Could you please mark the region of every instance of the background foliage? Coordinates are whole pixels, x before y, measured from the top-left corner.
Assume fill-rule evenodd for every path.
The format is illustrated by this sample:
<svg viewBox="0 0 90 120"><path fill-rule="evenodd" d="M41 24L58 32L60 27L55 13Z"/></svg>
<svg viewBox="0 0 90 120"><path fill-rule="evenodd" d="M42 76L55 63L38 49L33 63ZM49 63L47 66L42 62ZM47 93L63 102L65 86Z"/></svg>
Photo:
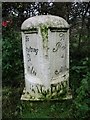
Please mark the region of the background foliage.
<svg viewBox="0 0 90 120"><path fill-rule="evenodd" d="M80 119L89 119L90 117L89 112L90 114L90 59L90 2L84 3L86 2L78 3L69 3L48 2L39 2L35 3L29 2L31 3L3 3L2 6L2 41L3 48L2 52L3 66L2 65L3 73L3 81L2 79L3 85L3 118L15 118L13 117L21 118L32 117L39 118L43 117L48 118L54 117L53 118L74 118L79 120ZM22 22L26 19L32 16L38 15L42 15L40 14L49 14L56 15L62 17L66 20L67 20L70 25L70 86L72 90L73 99L71 101L57 102L43 102L39 103L27 102L20 101L20 99L24 85L23 63L22 50L21 36L20 29Z"/></svg>

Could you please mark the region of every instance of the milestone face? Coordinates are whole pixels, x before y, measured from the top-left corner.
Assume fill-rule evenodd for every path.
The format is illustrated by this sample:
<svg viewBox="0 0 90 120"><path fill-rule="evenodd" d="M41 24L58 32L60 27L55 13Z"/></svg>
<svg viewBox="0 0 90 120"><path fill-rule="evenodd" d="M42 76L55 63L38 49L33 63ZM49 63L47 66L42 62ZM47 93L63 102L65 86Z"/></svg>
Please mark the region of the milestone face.
<svg viewBox="0 0 90 120"><path fill-rule="evenodd" d="M40 78L42 78L44 74L45 71L47 71L47 73L48 79L52 79L57 77L62 74L66 71L66 62L65 62L67 58L67 54L65 53L67 53L66 36L67 32L57 31L53 31L55 32L50 31L48 37L47 43L43 43L42 37L40 38L42 39L40 39L38 34L34 33L31 34L29 33L24 34L25 38L25 50L26 54L25 52L26 62L27 62L26 65L28 67L26 67L28 74L33 75L31 76L36 76ZM43 47L43 44L46 44L48 49L47 49ZM47 53L47 57L45 57L46 55L46 51ZM48 53L47 51L48 50ZM45 59L47 60L44 60ZM43 65L44 64L46 65Z"/></svg>
<svg viewBox="0 0 90 120"><path fill-rule="evenodd" d="M43 97L49 97L50 99L54 97L61 96L59 95L63 92L63 88L67 90L69 86L68 82L69 74L69 26L67 22L62 18L57 16L47 15L40 15L42 16L37 16L29 18L23 22L21 29L22 29L22 36L23 52L24 58L25 78L25 89L26 93L30 93L32 100L32 97L38 98L39 99Z"/></svg>
<svg viewBox="0 0 90 120"><path fill-rule="evenodd" d="M67 54L67 50L66 52L67 48L66 41L67 40L66 37L66 32L50 32L49 39L50 39L49 43L50 47L49 53L50 59L50 77L53 78L54 78L60 75L66 71L66 60L67 56L66 58Z"/></svg>
<svg viewBox="0 0 90 120"><path fill-rule="evenodd" d="M37 65L38 57L39 50L37 42L38 42L37 36L38 38L37 34L25 34L25 44L26 58L26 63L27 61L26 65L27 67L26 68L28 73L35 76L37 75L37 71L38 71L37 67L38 63Z"/></svg>

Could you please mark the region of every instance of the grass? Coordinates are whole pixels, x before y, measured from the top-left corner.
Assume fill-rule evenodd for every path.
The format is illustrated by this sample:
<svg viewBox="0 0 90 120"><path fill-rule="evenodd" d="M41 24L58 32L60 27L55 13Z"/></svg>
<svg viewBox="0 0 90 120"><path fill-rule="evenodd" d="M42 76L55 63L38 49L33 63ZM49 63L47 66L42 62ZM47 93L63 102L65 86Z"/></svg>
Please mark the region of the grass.
<svg viewBox="0 0 90 120"><path fill-rule="evenodd" d="M52 101L54 102L46 101L48 102L45 101L43 102L29 102L27 105L27 101L23 112L23 118L66 118L70 117L69 114L70 110L69 112L70 107L70 103L69 105L70 102L66 103L68 102L67 101L63 103L61 102L56 102ZM66 106L64 105L68 104L68 106Z"/></svg>
<svg viewBox="0 0 90 120"><path fill-rule="evenodd" d="M21 101L20 99L23 91L24 85L23 75L17 77L16 81L12 80L13 84L11 88L11 86L9 82L8 81L8 86L4 86L2 92L3 96L2 101L2 115L3 119L11 119L16 119L20 118L21 119L32 118L36 119L37 118L45 118L50 119L48 118L58 119L56 118L62 119L60 118L66 119L70 119L70 118L74 120L74 119L78 120L82 120L83 118L87 119L90 118L89 112L90 110L89 106L90 102L89 101L89 97L88 99L86 95L86 97L82 99L83 96L84 95L80 95L80 92L76 93L76 90L80 88L80 85L83 89L82 93L85 92L84 87L80 84L80 80L81 82L83 78L80 78L81 73L84 74L88 71L84 69L85 73L84 72L80 70L78 74L76 71L77 69L74 70L70 69L70 87L72 90L73 96L73 100L54 101L37 101L39 102L33 101ZM80 65L77 65L78 68L80 68ZM80 96L77 100L76 98L79 97L76 95L78 95ZM84 103L85 103L85 105L81 104ZM87 77L85 78L87 81ZM22 79L22 81L19 80ZM87 94L85 93L84 93L85 95ZM81 98L81 101L78 100L80 100ZM85 75L87 76L87 74Z"/></svg>
<svg viewBox="0 0 90 120"><path fill-rule="evenodd" d="M72 111L71 107L72 103L72 100L60 101L37 101L39 102L33 101L21 101L20 99L22 92L23 88L21 89L20 87L16 88L8 86L9 87L3 87L3 92L2 90L3 95L3 99L1 100L3 100L2 109L2 115L3 119L6 118L69 118L73 115L71 115Z"/></svg>

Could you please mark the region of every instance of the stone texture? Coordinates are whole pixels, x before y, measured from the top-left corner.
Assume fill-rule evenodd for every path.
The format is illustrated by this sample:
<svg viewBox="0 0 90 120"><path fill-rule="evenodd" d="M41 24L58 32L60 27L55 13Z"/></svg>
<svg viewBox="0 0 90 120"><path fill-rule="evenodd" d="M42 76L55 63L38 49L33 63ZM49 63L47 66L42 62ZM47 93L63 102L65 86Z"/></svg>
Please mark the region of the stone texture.
<svg viewBox="0 0 90 120"><path fill-rule="evenodd" d="M64 28L69 28L69 24L62 18L57 16L47 15L40 15L42 16L37 16L29 18L23 22L22 26L21 27L22 30L25 30L23 29L28 30L30 28L37 28L41 26L42 25L46 25L47 27L51 27Z"/></svg>
<svg viewBox="0 0 90 120"><path fill-rule="evenodd" d="M35 100L42 99L61 99L61 95L62 96L65 98L68 92L69 88L69 26L68 24L63 18L55 16L47 15L43 15L39 16L36 16L28 19L24 21L21 27L22 31L22 38L23 52L24 60L25 80L25 89L24 94L22 97L23 100L27 99L33 100L34 98Z"/></svg>

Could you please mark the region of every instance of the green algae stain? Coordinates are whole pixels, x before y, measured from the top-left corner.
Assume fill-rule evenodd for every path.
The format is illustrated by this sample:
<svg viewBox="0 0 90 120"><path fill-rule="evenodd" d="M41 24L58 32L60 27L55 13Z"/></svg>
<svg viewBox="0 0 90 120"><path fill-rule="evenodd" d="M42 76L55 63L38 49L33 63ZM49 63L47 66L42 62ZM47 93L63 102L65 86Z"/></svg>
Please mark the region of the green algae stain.
<svg viewBox="0 0 90 120"><path fill-rule="evenodd" d="M43 42L47 42L48 40L48 27L45 25L41 25L40 27L41 33L43 40Z"/></svg>
<svg viewBox="0 0 90 120"><path fill-rule="evenodd" d="M41 97L38 99L51 100L51 99L56 99L59 100L59 99L62 99L65 98L67 96L68 90L67 90L67 85L64 86L63 84L62 89L60 84L60 87L58 89L55 89L52 93L49 89L45 91L44 91L41 93ZM64 83L63 83L64 84Z"/></svg>
<svg viewBox="0 0 90 120"><path fill-rule="evenodd" d="M46 54L48 54L48 27L45 25L41 25L40 28L42 38L43 42L43 47L46 51Z"/></svg>

